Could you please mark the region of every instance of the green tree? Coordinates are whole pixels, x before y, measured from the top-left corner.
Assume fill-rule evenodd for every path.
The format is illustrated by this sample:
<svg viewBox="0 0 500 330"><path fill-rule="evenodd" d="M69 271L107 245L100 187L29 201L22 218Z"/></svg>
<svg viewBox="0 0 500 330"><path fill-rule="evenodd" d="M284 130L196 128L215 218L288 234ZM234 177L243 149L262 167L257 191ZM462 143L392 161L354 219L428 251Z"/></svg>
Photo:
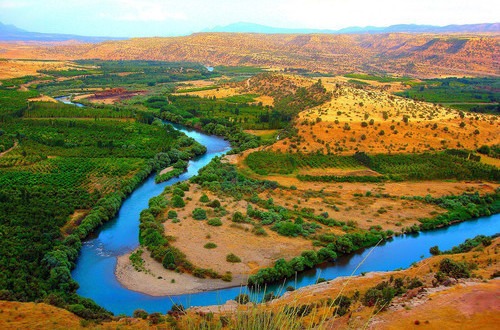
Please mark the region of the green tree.
<svg viewBox="0 0 500 330"><path fill-rule="evenodd" d="M175 269L176 265L175 264L175 256L171 249L167 249L167 251L166 251L163 259L162 264L164 268L172 270Z"/></svg>

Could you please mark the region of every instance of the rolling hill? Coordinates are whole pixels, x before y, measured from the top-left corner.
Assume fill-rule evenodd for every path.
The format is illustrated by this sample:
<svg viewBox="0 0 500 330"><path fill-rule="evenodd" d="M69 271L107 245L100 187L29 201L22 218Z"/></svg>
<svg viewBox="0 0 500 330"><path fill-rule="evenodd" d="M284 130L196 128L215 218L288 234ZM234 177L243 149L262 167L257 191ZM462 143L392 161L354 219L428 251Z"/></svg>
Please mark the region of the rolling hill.
<svg viewBox="0 0 500 330"><path fill-rule="evenodd" d="M496 33L480 34L420 34L397 33L375 34L275 34L215 33L199 33L188 36L161 38L136 38L127 40L59 45L44 45L4 44L0 45L0 57L8 58L57 59L61 60L76 59L137 60L190 61L214 65L241 65L296 69L337 74L357 72L385 73L418 77L463 76L500 76L499 56L500 50L500 35Z"/></svg>

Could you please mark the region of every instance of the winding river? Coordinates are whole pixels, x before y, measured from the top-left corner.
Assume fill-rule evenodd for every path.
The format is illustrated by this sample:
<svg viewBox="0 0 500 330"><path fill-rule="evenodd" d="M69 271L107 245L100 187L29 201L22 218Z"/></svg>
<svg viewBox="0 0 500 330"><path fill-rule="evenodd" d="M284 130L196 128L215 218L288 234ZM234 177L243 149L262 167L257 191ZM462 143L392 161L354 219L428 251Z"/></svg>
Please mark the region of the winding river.
<svg viewBox="0 0 500 330"><path fill-rule="evenodd" d="M135 309L141 308L149 312L167 312L175 302L186 306L199 306L221 304L241 293L246 291L246 287L240 287L176 296L154 297L126 289L117 281L114 272L118 256L128 253L138 246L139 222L139 213L148 206L148 200L152 197L159 195L167 185L186 180L194 175L214 157L224 154L230 149L229 143L221 138L190 130L178 125L173 126L207 147L207 153L189 162L188 171L179 177L156 185L152 175L125 200L115 219L107 223L84 243L75 268L72 273L73 277L79 284L78 294L92 299L100 305L116 314L131 315ZM277 286L268 287L267 291L279 292L281 288L291 285L297 288L314 284L319 277L329 280L338 277L372 271L385 271L408 267L414 262L429 256L429 248L437 244L443 251L479 234L490 235L500 232L500 214L468 221L443 228L414 235L399 236L372 249L364 249L348 256L341 257L335 262L301 274L297 278ZM255 294L256 299L261 298L261 294Z"/></svg>

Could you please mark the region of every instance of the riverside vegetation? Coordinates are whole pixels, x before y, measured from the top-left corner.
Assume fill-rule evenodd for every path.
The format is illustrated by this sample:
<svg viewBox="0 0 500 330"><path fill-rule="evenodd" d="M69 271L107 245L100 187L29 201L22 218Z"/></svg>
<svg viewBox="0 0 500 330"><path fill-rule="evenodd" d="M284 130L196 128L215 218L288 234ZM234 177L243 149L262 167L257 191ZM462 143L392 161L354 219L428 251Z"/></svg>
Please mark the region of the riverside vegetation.
<svg viewBox="0 0 500 330"><path fill-rule="evenodd" d="M43 71L45 78L41 81L31 78L10 81L0 87L0 151L11 150L0 157L0 199L2 235L2 264L6 267L0 279L0 298L5 300L42 301L67 309L84 318L100 320L110 318L110 313L75 293L77 286L70 274L83 239L116 213L125 197L152 172L172 166L174 170L156 178L161 181L180 174L186 167L188 159L204 152L204 147L162 123L161 119L193 127L229 139L235 155L215 159L188 182L169 187L159 196L152 198L140 217L140 244L147 249L132 256L137 269L144 271L141 254L148 253L166 269L231 282L236 275L250 275L249 285L258 286L292 277L297 273L397 235L432 229L468 219L500 212L498 166L482 163L481 155L495 156L500 141L488 132L498 126L496 118L451 111L444 120L439 108L343 85L337 82L225 67L209 72L199 64L138 61L92 61L76 62L85 69L70 71ZM474 137L475 148L448 148L448 143L440 143L442 150L422 145L422 153L388 147L383 139L399 130L405 133L413 129L416 134L429 130L437 140L450 132ZM401 287L412 290L418 281L407 280L378 285L361 299L368 305L386 306ZM68 92L90 95L81 100L85 109L58 103L28 101L42 93L54 97ZM179 245L186 234L204 237L197 248L223 262L216 266ZM141 92L131 97L116 99L115 104L102 104L95 96L111 87L118 87ZM246 245L230 250L222 240L223 235L230 239L244 235L250 245L259 242L265 247L256 252ZM354 298L345 297L334 302L336 315L345 314ZM310 305L301 305L283 314L305 317L314 309ZM325 135L342 132L337 145L326 143ZM268 248L275 241L286 245L278 256ZM353 136L359 122L351 120L360 112L359 126L369 137ZM341 102L355 110L339 113L336 107ZM403 182L413 187L411 196L397 185ZM264 137L251 132L273 130L273 135ZM233 96L218 96L224 89L236 90ZM441 130L441 121L449 119L450 130ZM197 80L210 81L209 87L196 87ZM20 85L32 81L28 91L19 91ZM272 100L272 106L259 101L264 95ZM463 122L466 127L452 126L452 119ZM371 107L381 99L390 103ZM191 232L187 228L187 222L194 224ZM57 82L58 76L70 79Z"/></svg>

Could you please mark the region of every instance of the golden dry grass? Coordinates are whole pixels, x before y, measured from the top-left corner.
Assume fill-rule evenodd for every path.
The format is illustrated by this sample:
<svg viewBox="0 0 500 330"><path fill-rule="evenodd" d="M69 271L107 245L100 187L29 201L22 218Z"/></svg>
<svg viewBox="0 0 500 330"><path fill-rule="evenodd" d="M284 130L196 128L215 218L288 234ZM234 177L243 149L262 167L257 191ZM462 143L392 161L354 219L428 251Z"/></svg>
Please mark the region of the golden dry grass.
<svg viewBox="0 0 500 330"><path fill-rule="evenodd" d="M146 320L130 318L124 318L98 324L86 321L66 310L42 303L34 303L30 302L26 303L6 301L0 301L0 328L3 329L63 329L100 329L104 330L119 329L154 329L154 327L149 326Z"/></svg>
<svg viewBox="0 0 500 330"><path fill-rule="evenodd" d="M80 318L73 314L65 310L57 308L53 306L41 303L27 303L0 301L0 328L5 329L76 329L80 328Z"/></svg>
<svg viewBox="0 0 500 330"><path fill-rule="evenodd" d="M406 153L459 148L474 150L484 144L489 145L500 143L500 122L495 115L464 113L462 118L459 111L424 102L420 102L394 96L382 91L360 89L339 85L337 78L326 78L323 85L335 95L330 102L300 113L295 124L301 141L297 143L287 139L277 142L272 148L276 150L287 151L315 152L319 150L335 152L341 154L352 154L357 151L363 151L369 153ZM408 124L403 121L404 115L408 117ZM292 147L293 143L297 145L296 149Z"/></svg>
<svg viewBox="0 0 500 330"><path fill-rule="evenodd" d="M21 60L4 60L0 62L0 79L8 79L21 77L26 76L36 76L40 75L37 71L44 70L66 70L77 67L75 63L68 61L43 61Z"/></svg>
<svg viewBox="0 0 500 330"><path fill-rule="evenodd" d="M424 293L423 298L415 299L408 295L395 299L389 309L374 316L372 308L362 306L358 303L353 306L350 314L340 318L333 318L321 328L349 329L356 328L385 329L405 329L415 327L414 321L419 319L420 325L437 329L490 329L493 325L498 324L500 307L499 300L500 280L498 279L483 283L479 280L472 279L451 287L440 287L434 290L431 283L440 261L444 258L450 258L459 261L471 261L477 264L479 268L472 273L488 280L493 273L500 271L498 263L498 250L500 239L496 238L491 245L483 249L477 249L467 253L453 255L435 256L421 261L414 266L405 270L389 272L369 273L365 276L360 276L349 278L341 278L297 290L286 294L280 299L273 301L275 308L284 305L317 303L330 298L334 299L340 294L351 296L356 290L363 294L367 289L393 277L418 277L423 281L428 293ZM321 315L320 311L314 317L316 323ZM331 317L331 310L327 309Z"/></svg>

